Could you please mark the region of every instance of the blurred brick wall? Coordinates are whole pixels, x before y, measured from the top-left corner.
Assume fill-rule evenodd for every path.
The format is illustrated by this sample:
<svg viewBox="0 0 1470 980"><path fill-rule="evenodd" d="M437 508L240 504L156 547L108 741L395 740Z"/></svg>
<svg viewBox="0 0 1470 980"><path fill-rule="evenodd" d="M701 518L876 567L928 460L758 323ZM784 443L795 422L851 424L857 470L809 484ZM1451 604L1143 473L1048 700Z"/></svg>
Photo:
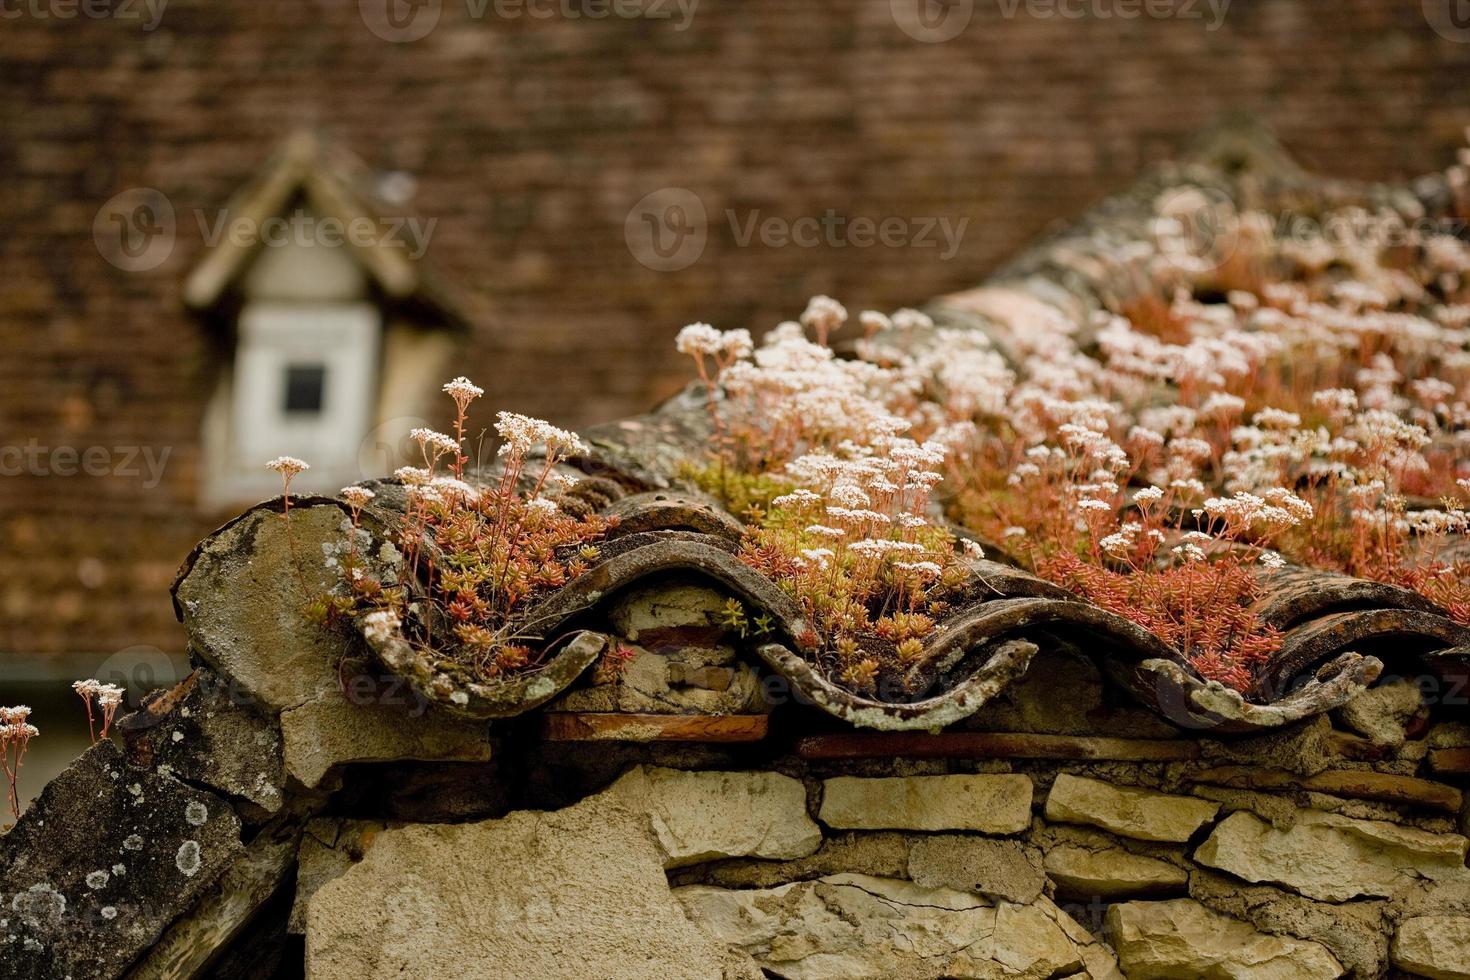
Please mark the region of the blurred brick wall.
<svg viewBox="0 0 1470 980"><path fill-rule="evenodd" d="M312 127L383 171L407 171L418 185L404 212L436 221L428 255L442 276L467 295L475 332L465 371L490 389L490 404L576 425L641 410L676 387L685 370L670 350L673 331L693 319L762 329L797 311L810 293L829 292L855 307L893 308L971 284L1024 242L1168 155L1223 110L1259 113L1309 169L1386 180L1444 166L1470 120L1470 45L1431 30L1418 0L1234 0L1216 31L1208 0L1182 0L1194 15L1163 18L1003 16L1014 0L977 0L966 28L945 43L922 43L898 28L889 0L700 0L686 26L670 0L671 19L500 17L474 0L438 0L438 24L411 44L376 37L356 0L170 0L153 30L144 0L104 17L55 17L62 0L29 0L0 27L0 447L103 447L120 469L127 446L169 452L162 482L151 488L146 476L0 476L0 651L113 651L136 644L180 647L165 589L179 560L222 516L198 512L199 420L221 356L179 297L203 244L193 210L216 211L293 129ZM725 211L749 218L851 217L969 221L956 254L936 248L737 245ZM162 190L180 216L176 247L158 269L126 274L100 258L91 225L102 202L135 186ZM639 263L625 241L625 220L637 200L670 185L693 191L711 219L703 256L681 271L656 272ZM1118 13L1130 0L1085 0L1090 9Z"/></svg>

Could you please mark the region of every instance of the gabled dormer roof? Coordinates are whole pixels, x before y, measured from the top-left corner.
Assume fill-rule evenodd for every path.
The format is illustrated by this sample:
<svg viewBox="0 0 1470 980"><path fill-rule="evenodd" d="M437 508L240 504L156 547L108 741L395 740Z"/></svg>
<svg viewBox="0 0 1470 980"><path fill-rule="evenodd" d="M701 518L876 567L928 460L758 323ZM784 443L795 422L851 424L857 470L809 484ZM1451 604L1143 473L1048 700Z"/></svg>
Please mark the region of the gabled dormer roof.
<svg viewBox="0 0 1470 980"><path fill-rule="evenodd" d="M334 219L346 226L366 220L384 222L386 203L372 189L378 175L359 158L307 131L291 134L256 175L225 204L225 217L230 224L243 221L256 228L301 206L322 218ZM442 282L436 280L422 257L416 258L389 236L375 236L367 243L345 235L342 246L386 299L415 306L446 326L462 327L467 319ZM258 256L260 241L243 242L225 234L207 249L184 283L184 304L198 312L214 308L242 279Z"/></svg>

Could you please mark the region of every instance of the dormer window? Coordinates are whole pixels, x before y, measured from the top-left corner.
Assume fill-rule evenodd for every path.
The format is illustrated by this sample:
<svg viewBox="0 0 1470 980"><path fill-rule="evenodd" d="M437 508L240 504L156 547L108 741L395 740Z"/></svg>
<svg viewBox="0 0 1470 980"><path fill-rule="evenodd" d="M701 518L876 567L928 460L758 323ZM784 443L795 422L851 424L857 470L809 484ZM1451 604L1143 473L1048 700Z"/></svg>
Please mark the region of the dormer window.
<svg viewBox="0 0 1470 980"><path fill-rule="evenodd" d="M205 424L202 500L206 508L233 507L275 494L279 479L262 467L265 460L284 454L308 460L312 468L292 485L301 492L331 492L348 483L383 475L407 459L402 447L408 430L427 423L422 417L434 392L427 382L447 369L457 339L445 327L459 325L438 294L430 295L412 250L387 235L380 242L324 233L317 241L308 231L313 228L392 227L394 222L380 222L357 186L360 163L328 156L313 138L297 137L273 160L266 173L229 204L221 227L241 227L245 235L221 235L185 284L186 301L214 322L229 344ZM309 233L251 239L250 229L284 221Z"/></svg>
<svg viewBox="0 0 1470 980"><path fill-rule="evenodd" d="M238 460L247 471L252 460L283 454L313 460L313 468L321 468L350 481L357 477L358 447L372 426L382 331L379 309L367 302L285 302L277 300L248 302L240 312L232 397L232 417Z"/></svg>

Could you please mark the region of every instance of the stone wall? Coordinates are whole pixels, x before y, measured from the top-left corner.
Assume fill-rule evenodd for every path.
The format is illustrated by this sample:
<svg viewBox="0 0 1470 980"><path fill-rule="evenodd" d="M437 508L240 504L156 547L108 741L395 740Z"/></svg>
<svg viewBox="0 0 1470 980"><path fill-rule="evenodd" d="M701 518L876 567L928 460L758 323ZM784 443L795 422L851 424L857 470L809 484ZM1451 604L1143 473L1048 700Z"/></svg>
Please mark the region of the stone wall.
<svg viewBox="0 0 1470 980"><path fill-rule="evenodd" d="M501 818L450 826L323 817L309 826L296 901L311 975L342 978L418 971L491 975L507 960L522 964L522 976L559 976L570 961L605 976L1288 978L1463 977L1470 973L1470 877L1462 817L1278 789L1275 793L1210 785L1180 765L872 762L818 765L782 757L759 769L695 768L689 751L651 751L690 769L637 764L602 791L557 811L515 810ZM1330 730L1325 721L1292 734L1290 747L1306 752ZM1433 733L1435 743L1470 741L1470 732L1456 726ZM1243 785L1270 783L1270 769L1240 767ZM1268 748L1207 746L1244 757Z"/></svg>
<svg viewBox="0 0 1470 980"><path fill-rule="evenodd" d="M266 703L260 667L313 684L310 649L256 648L289 660L235 664L231 679L203 669L123 722L123 749L102 742L50 787L0 844L0 978L258 976L362 977L417 976L1168 978L1470 977L1470 817L1462 792L1470 727L1424 691L1426 678L1386 681L1333 713L1247 738L1201 737L1127 702L1083 652L1060 642L1038 652L1027 675L948 733L857 734L797 704L775 705L766 737L745 743L671 742L624 727L614 739L560 741L549 721L575 708L626 705L628 719L693 717L680 664L711 661L734 673L753 669L737 641L712 625L720 593L688 584L633 590L609 602L605 628L640 653L617 680L585 677L544 710L495 724L460 721L375 688L376 703L354 703L363 665L346 662L348 685L324 682L301 702Z"/></svg>

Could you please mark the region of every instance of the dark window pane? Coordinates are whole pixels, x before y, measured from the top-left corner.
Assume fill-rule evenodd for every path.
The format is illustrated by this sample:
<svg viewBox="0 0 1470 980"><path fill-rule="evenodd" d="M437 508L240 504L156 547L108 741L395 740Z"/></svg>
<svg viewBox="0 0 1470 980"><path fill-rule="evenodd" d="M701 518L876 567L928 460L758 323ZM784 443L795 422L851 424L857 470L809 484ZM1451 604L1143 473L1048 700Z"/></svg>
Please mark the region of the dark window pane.
<svg viewBox="0 0 1470 980"><path fill-rule="evenodd" d="M286 369L285 398L284 411L289 414L320 414L323 408L326 370L324 365L289 365Z"/></svg>

